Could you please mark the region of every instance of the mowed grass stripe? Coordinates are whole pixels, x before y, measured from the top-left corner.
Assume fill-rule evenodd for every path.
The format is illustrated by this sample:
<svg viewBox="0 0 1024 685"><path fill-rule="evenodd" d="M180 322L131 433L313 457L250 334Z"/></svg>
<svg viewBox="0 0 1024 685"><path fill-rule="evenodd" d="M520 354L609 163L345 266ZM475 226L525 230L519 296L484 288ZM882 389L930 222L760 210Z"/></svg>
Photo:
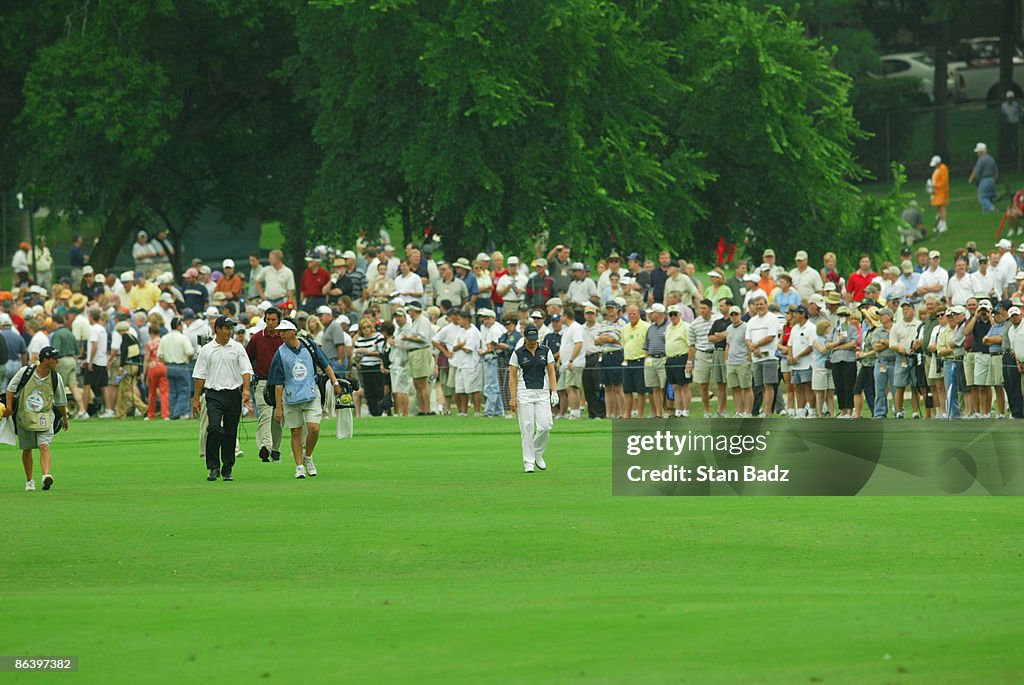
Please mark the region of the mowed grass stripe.
<svg viewBox="0 0 1024 685"><path fill-rule="evenodd" d="M80 423L56 445L53 492L23 493L17 451L9 448L0 508L8 525L0 545L4 654L78 654L82 682L179 682L187 678L233 682L711 682L1018 682L1022 675L1020 505L1012 498L614 498L610 496L610 430L605 422L556 422L546 473L522 475L516 422L438 418L359 421L355 439L338 442L327 424L318 460L321 477L295 482L291 460L263 465L249 442L233 483L207 483L196 450L195 423Z"/></svg>

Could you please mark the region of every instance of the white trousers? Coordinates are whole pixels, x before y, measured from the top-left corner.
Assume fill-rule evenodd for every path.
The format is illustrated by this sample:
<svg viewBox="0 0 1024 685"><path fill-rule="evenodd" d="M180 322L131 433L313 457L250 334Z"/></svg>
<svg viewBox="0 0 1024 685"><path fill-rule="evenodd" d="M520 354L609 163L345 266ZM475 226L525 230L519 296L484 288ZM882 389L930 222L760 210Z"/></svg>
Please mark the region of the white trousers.
<svg viewBox="0 0 1024 685"><path fill-rule="evenodd" d="M543 458L553 422L550 401L550 392L546 390L532 392L521 388L517 395L518 406L517 414L521 435L524 467L532 467L538 458Z"/></svg>

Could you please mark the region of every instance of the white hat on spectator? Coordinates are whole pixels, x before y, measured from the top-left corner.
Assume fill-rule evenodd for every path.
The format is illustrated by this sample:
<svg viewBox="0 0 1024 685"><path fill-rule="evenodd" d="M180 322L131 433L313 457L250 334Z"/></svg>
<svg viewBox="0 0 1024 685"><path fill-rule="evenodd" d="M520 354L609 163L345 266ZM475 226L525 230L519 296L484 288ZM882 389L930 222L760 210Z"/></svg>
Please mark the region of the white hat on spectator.
<svg viewBox="0 0 1024 685"><path fill-rule="evenodd" d="M291 320L287 319L283 319L278 325L276 330L279 331L287 331L285 330L297 331L297 327L295 325Z"/></svg>
<svg viewBox="0 0 1024 685"><path fill-rule="evenodd" d="M519 258L515 256L510 256L507 261L506 264L510 266L513 265L518 265L521 263L520 262Z"/></svg>
<svg viewBox="0 0 1024 685"><path fill-rule="evenodd" d="M210 306L205 311L205 316L209 318L215 318L220 316L220 311L216 307Z"/></svg>
<svg viewBox="0 0 1024 685"><path fill-rule="evenodd" d="M228 259L223 260L222 267L223 269L231 268L235 268L235 263L233 259L228 258Z"/></svg>
<svg viewBox="0 0 1024 685"><path fill-rule="evenodd" d="M931 158L930 163L930 167L935 167L939 164L941 163L941 158L939 155L935 155Z"/></svg>
<svg viewBox="0 0 1024 685"><path fill-rule="evenodd" d="M258 311L264 312L273 306L272 303L266 300L262 300L257 307Z"/></svg>
<svg viewBox="0 0 1024 685"><path fill-rule="evenodd" d="M329 314L333 314L333 312L329 306L325 305L322 305L317 308L316 312L318 315Z"/></svg>

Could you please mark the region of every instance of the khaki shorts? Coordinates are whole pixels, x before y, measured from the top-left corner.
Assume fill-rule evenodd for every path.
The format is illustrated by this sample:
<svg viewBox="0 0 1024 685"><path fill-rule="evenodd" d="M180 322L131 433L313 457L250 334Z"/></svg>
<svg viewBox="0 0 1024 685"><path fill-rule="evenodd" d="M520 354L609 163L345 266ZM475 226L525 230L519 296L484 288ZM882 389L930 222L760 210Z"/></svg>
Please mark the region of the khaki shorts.
<svg viewBox="0 0 1024 685"><path fill-rule="evenodd" d="M283 412L283 420L284 426L290 429L299 428L306 424L319 424L322 418L322 410L319 392L317 392L317 396L313 399L306 402L295 404L284 403Z"/></svg>
<svg viewBox="0 0 1024 685"><path fill-rule="evenodd" d="M582 380L583 368L575 364L573 369L564 368L559 371L557 382L557 390L565 390L570 387L577 388L582 388ZM581 360L576 362L579 364Z"/></svg>
<svg viewBox="0 0 1024 685"><path fill-rule="evenodd" d="M931 356L927 358L927 379L930 381L940 380L943 378L942 369L942 364L935 357Z"/></svg>
<svg viewBox="0 0 1024 685"><path fill-rule="evenodd" d="M824 368L814 368L812 371L812 379L811 383L813 391L826 391L835 389L833 377L830 369Z"/></svg>
<svg viewBox="0 0 1024 685"><path fill-rule="evenodd" d="M1002 369L1002 359L1001 355L993 356L982 353L975 354L974 377L976 385L981 386L1001 386L1003 378Z"/></svg>
<svg viewBox="0 0 1024 685"><path fill-rule="evenodd" d="M667 382L666 357L661 357L657 358L651 357L646 357L644 365L644 382L647 387L653 389L665 389Z"/></svg>
<svg viewBox="0 0 1024 685"><path fill-rule="evenodd" d="M713 359L710 383L719 384L725 384L727 379L726 376L725 350L716 348L713 354Z"/></svg>
<svg viewBox="0 0 1024 685"><path fill-rule="evenodd" d="M727 364L726 369L726 374L727 384L730 389L739 387L744 389L751 388L753 383L753 373L752 366L750 362L739 364Z"/></svg>
<svg viewBox="0 0 1024 685"><path fill-rule="evenodd" d="M711 382L713 365L713 352L703 352L697 349L695 356L693 375L693 382L699 384L707 384Z"/></svg>
<svg viewBox="0 0 1024 685"><path fill-rule="evenodd" d="M438 382L440 383L442 390L443 397L449 398L453 395L454 391L453 387L448 384L448 381L451 370L449 367L444 369L439 369L438 374Z"/></svg>
<svg viewBox="0 0 1024 685"><path fill-rule="evenodd" d="M964 372L967 386L975 386L975 373L976 353L972 352L967 352L964 356Z"/></svg>
<svg viewBox="0 0 1024 685"><path fill-rule="evenodd" d="M407 357L406 371L409 377L413 379L426 378L430 376L433 370L434 360L430 348L420 348L422 349L408 350Z"/></svg>
<svg viewBox="0 0 1024 685"><path fill-rule="evenodd" d="M70 389L72 386L77 387L78 385L77 374L78 364L76 359L72 357L63 357L58 360L56 368L57 373L63 382L66 389Z"/></svg>

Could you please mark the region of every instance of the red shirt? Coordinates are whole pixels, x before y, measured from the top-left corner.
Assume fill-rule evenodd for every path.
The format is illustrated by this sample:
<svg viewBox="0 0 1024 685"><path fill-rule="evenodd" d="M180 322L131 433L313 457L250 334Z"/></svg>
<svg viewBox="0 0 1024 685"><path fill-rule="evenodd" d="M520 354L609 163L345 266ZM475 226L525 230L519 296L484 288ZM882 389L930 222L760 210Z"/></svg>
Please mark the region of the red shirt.
<svg viewBox="0 0 1024 685"><path fill-rule="evenodd" d="M271 363L278 349L283 343L283 338L279 335L267 335L267 330L263 329L252 336L246 346L246 351L254 370L254 375L262 379L268 377Z"/></svg>
<svg viewBox="0 0 1024 685"><path fill-rule="evenodd" d="M494 272L492 276L493 285L491 298L493 303L497 305L503 305L503 298L498 294L497 285L500 278L508 273L507 269L504 268Z"/></svg>
<svg viewBox="0 0 1024 685"><path fill-rule="evenodd" d="M846 289L852 295L852 299L857 302L861 302L864 298L864 290L877 277L877 273L871 272L863 277L858 270L851 274L846 283Z"/></svg>
<svg viewBox="0 0 1024 685"><path fill-rule="evenodd" d="M323 288L330 280L330 273L328 270L321 268L314 274L310 268L306 268L301 276L300 289L302 296L307 297L312 297L323 296Z"/></svg>

